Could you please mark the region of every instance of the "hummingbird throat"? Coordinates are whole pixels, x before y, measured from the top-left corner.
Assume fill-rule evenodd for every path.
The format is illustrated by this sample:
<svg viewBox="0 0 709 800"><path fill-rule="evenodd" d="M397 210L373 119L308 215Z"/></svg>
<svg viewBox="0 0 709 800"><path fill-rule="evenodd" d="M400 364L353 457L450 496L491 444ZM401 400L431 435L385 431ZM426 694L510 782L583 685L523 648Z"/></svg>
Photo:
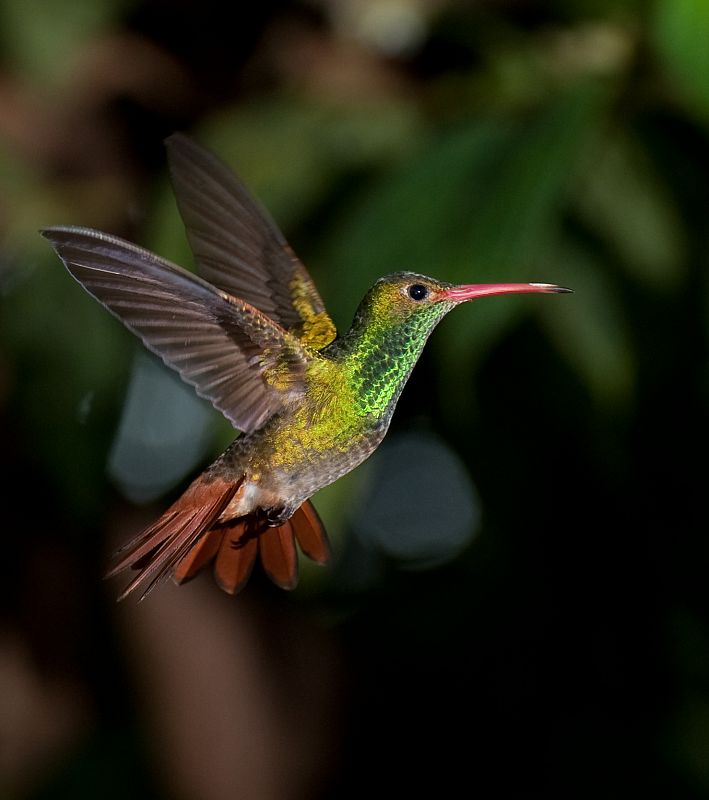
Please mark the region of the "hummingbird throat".
<svg viewBox="0 0 709 800"><path fill-rule="evenodd" d="M414 314L402 320L395 321L373 317L357 317L347 335L340 340L345 368L352 388L357 413L389 418L393 412L396 402L432 331L440 320L454 305L446 303L438 303L420 309Z"/></svg>

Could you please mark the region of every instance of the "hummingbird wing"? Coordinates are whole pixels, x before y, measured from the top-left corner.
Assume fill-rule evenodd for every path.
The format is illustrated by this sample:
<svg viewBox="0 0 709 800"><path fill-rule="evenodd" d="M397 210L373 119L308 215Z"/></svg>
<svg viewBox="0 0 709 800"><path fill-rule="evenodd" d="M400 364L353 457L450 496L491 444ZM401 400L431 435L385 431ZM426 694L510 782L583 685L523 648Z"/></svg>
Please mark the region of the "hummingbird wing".
<svg viewBox="0 0 709 800"><path fill-rule="evenodd" d="M42 231L75 279L171 367L203 397L207 398L239 429L248 433L259 428L294 395L303 389L305 367L311 356L299 340L250 304L211 285L197 276L129 242L94 230L74 227L55 227Z"/></svg>
<svg viewBox="0 0 709 800"><path fill-rule="evenodd" d="M169 167L178 205L200 273L208 281L235 296L244 299L299 338L312 349L320 350L335 339L337 331L310 276L267 211L255 200L237 177L220 159L182 134L175 134L166 139Z"/></svg>

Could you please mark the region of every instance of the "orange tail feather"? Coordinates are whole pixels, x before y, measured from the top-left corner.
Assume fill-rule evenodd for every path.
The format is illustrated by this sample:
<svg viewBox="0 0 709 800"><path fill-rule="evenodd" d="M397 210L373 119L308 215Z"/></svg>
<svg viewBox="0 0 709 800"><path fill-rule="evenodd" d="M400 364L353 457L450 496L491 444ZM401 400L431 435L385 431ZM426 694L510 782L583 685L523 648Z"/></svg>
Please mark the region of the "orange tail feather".
<svg viewBox="0 0 709 800"><path fill-rule="evenodd" d="M217 584L228 594L237 594L248 581L258 553L264 569L273 582L283 589L293 589L298 583L298 562L296 540L304 554L321 564L328 563L331 553L324 526L310 501L305 501L287 521L276 527L268 527L262 514L253 514L223 523L216 522L241 484L218 480L208 481L200 476L158 520L117 552L116 561L105 577L111 577L129 568L139 571L118 598L122 599L139 587L145 587L140 600L170 573L178 584L188 581L214 559L214 574Z"/></svg>
<svg viewBox="0 0 709 800"><path fill-rule="evenodd" d="M328 538L323 524L316 510L310 501L306 500L296 511L290 519L297 541L304 554L319 564L327 564L331 557L331 550Z"/></svg>
<svg viewBox="0 0 709 800"><path fill-rule="evenodd" d="M258 521L256 517L250 516L235 520L217 529L222 531L222 537L214 568L214 577L221 589L230 594L235 594L240 591L249 579L256 558L258 533L257 528Z"/></svg>
<svg viewBox="0 0 709 800"><path fill-rule="evenodd" d="M146 596L155 585L164 580L200 540L205 531L212 526L238 489L239 482L227 482L221 479L207 480L202 476L196 479L173 505L152 525L128 543L116 553L117 560L105 577L111 577L131 567L140 571L117 599L121 600L140 586L144 588L140 599Z"/></svg>
<svg viewBox="0 0 709 800"><path fill-rule="evenodd" d="M268 528L259 535L259 551L263 568L273 582L281 588L289 590L296 587L298 580L298 561L293 529L289 519L279 526Z"/></svg>
<svg viewBox="0 0 709 800"><path fill-rule="evenodd" d="M177 584L181 584L191 579L217 555L224 535L224 528L220 526L211 529L203 537L176 566L173 572L173 579Z"/></svg>

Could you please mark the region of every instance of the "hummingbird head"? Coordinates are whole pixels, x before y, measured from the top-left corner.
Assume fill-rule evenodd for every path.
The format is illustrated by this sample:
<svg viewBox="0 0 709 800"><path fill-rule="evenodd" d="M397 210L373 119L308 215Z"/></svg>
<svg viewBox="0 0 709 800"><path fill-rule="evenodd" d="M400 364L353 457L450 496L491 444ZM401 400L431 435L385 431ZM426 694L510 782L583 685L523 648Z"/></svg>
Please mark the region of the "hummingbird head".
<svg viewBox="0 0 709 800"><path fill-rule="evenodd" d="M410 323L416 327L433 328L438 321L453 308L461 303L491 295L511 293L559 293L572 291L555 285L543 283L508 283L455 285L411 272L398 272L379 279L366 295L357 314L358 321L364 317L366 321L375 321L380 324L395 326Z"/></svg>
<svg viewBox="0 0 709 800"><path fill-rule="evenodd" d="M339 354L348 362L359 405L367 413L376 412L388 420L398 397L431 332L444 315L461 303L488 295L519 292L557 292L570 291L549 284L533 283L510 283L463 285L458 286L412 272L400 272L379 279L366 294L357 311L351 328L346 335L332 344L330 352Z"/></svg>

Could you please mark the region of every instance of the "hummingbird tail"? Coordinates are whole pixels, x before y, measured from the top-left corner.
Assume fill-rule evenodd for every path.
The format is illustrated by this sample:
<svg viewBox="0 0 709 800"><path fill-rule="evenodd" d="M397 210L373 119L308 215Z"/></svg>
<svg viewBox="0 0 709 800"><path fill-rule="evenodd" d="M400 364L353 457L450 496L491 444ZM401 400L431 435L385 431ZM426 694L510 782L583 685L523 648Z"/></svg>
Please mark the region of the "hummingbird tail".
<svg viewBox="0 0 709 800"><path fill-rule="evenodd" d="M235 594L243 588L251 575L258 548L258 537L264 523L257 515L249 515L215 525L206 535L178 564L173 575L175 582L181 584L191 579L205 566L214 559L214 574L217 584L229 594Z"/></svg>
<svg viewBox="0 0 709 800"><path fill-rule="evenodd" d="M234 495L241 482L228 482L221 479L209 479L199 476L178 499L156 522L130 541L115 554L115 562L105 577L112 577L130 568L138 571L138 575L131 581L118 598L120 601L139 587L143 588L140 599L144 598L155 586L171 574L181 562L196 546L201 547L207 537L202 536L213 525Z"/></svg>
<svg viewBox="0 0 709 800"><path fill-rule="evenodd" d="M111 577L130 568L139 572L119 596L119 601L138 588L142 588L141 600L160 582L171 575L178 584L188 581L213 559L215 580L222 589L231 595L239 592L247 582L258 554L267 575L281 588L293 590L298 581L297 541L303 553L320 564L326 564L330 557L330 547L323 524L310 501L305 501L291 517L278 526L269 526L264 512L258 512L224 522L217 521L243 481L230 482L200 476L157 521L116 552L116 560L105 577Z"/></svg>
<svg viewBox="0 0 709 800"><path fill-rule="evenodd" d="M262 514L252 514L215 525L182 559L174 569L173 578L180 584L193 578L206 564L215 559L214 572L216 583L229 594L237 594L248 581L258 554L264 570L273 582L283 589L294 589L298 581L298 566L296 541L305 555L322 565L329 561L331 552L324 526L310 501L305 501L294 513L292 517L277 527L268 526L266 519Z"/></svg>

